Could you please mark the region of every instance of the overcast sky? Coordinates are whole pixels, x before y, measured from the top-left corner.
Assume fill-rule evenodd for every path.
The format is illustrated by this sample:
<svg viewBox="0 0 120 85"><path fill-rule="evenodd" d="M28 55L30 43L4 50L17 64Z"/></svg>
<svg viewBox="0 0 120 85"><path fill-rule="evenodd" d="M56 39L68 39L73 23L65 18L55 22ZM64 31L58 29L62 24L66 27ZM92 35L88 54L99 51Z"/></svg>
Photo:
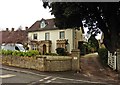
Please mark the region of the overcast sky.
<svg viewBox="0 0 120 85"><path fill-rule="evenodd" d="M54 18L54 16L50 14L52 13L48 12L51 11L47 8L48 9L43 8L42 4L43 6L42 0L0 0L0 30L8 28L11 30L11 28L13 28L17 29L21 26L24 29L26 26L29 27L35 23L35 21L40 20L43 18L46 19ZM100 37L101 36L97 37L100 38Z"/></svg>
<svg viewBox="0 0 120 85"><path fill-rule="evenodd" d="M0 29L13 28L17 29L18 27L22 26L23 28L27 26L29 27L33 24L34 24L35 21L40 20L42 19L40 18L44 18L47 19L55 17L52 15L51 17L51 12L50 14L49 9L44 9L42 5L43 5L42 1L40 0L0 0Z"/></svg>

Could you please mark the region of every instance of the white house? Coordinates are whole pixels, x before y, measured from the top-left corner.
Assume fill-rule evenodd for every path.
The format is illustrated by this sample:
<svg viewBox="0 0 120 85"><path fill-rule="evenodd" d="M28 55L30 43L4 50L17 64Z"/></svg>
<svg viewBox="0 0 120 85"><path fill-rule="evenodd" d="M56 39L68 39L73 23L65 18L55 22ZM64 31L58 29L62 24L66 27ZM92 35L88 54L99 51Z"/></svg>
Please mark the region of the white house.
<svg viewBox="0 0 120 85"><path fill-rule="evenodd" d="M78 42L84 41L84 35L83 37L84 30L80 28L80 30L76 30L72 28L72 29L70 28L66 29L62 28L64 29L60 29L55 26L54 19L50 19L44 20L46 19L41 19L40 21L36 21L28 30L28 34L29 42L28 40L29 46L29 48L33 50L40 50L38 51L44 54L45 53L56 53L56 48L61 47L61 48L65 48L68 52L71 52L72 49L78 48Z"/></svg>

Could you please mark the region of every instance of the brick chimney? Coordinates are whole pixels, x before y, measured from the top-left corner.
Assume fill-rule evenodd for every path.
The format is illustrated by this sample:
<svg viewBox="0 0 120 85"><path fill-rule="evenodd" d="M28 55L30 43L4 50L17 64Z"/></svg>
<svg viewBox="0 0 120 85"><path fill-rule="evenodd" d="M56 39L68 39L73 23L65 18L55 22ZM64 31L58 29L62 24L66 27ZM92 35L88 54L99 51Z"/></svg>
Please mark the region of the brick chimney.
<svg viewBox="0 0 120 85"><path fill-rule="evenodd" d="M14 31L14 28L12 28L12 31Z"/></svg>
<svg viewBox="0 0 120 85"><path fill-rule="evenodd" d="M28 27L25 27L25 30L28 30Z"/></svg>
<svg viewBox="0 0 120 85"><path fill-rule="evenodd" d="M9 28L6 28L6 31L9 31Z"/></svg>

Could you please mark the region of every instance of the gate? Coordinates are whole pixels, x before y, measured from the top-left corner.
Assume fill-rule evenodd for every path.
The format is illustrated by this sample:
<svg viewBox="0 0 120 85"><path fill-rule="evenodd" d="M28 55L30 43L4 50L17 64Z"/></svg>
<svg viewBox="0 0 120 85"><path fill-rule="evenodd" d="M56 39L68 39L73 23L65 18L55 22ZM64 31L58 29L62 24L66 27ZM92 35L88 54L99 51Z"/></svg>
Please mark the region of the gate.
<svg viewBox="0 0 120 85"><path fill-rule="evenodd" d="M117 63L117 59L116 52L114 54L109 52L108 50L108 65L114 70L118 69L117 68L117 64L116 66Z"/></svg>

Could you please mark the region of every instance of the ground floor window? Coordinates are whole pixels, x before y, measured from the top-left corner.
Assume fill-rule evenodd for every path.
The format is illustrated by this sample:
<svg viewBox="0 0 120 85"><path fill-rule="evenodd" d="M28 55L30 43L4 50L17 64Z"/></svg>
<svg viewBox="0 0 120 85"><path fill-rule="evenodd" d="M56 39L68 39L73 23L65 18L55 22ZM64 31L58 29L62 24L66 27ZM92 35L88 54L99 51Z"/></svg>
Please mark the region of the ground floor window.
<svg viewBox="0 0 120 85"><path fill-rule="evenodd" d="M39 46L35 45L30 46L32 47L32 50L37 50L37 47Z"/></svg>

